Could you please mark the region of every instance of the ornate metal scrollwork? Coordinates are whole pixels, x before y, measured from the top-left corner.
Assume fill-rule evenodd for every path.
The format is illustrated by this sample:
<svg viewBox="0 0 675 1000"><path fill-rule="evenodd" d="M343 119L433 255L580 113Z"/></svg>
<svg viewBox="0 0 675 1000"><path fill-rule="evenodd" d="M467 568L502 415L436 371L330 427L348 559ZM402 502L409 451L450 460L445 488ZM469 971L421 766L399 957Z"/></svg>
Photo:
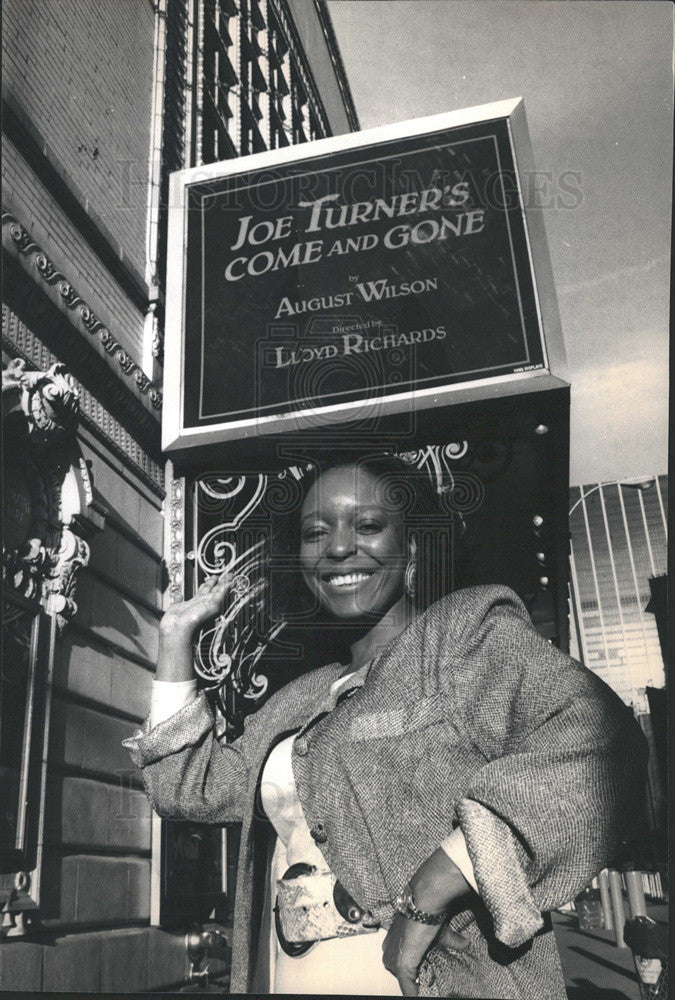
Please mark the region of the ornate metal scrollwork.
<svg viewBox="0 0 675 1000"><path fill-rule="evenodd" d="M282 630L283 622L272 623L265 620L264 592L267 586L266 573L267 565L265 528L261 525L262 537L247 545L242 544L240 528L260 507L268 487L269 475L261 473L255 475L205 475L196 482L196 500L198 508L220 519L201 536L194 556L199 573L206 576L226 571L235 577L228 604L213 625L202 630L195 648L195 669L207 684L217 690L223 714L227 715L227 688L238 697L256 700L264 695L268 686L267 678L257 673L256 667L267 647Z"/></svg>

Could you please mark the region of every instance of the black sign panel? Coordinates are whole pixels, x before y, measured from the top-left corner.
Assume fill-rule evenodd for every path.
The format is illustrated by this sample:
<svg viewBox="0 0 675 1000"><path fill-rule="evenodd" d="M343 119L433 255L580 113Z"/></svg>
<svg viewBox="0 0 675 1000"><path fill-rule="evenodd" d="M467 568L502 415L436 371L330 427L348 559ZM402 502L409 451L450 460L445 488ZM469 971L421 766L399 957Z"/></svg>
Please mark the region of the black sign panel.
<svg viewBox="0 0 675 1000"><path fill-rule="evenodd" d="M240 160L237 172L188 185L184 237L186 252L183 298L182 431L376 400L426 394L440 387L464 385L544 368L546 364L515 163L506 119L500 118L332 152L243 172Z"/></svg>

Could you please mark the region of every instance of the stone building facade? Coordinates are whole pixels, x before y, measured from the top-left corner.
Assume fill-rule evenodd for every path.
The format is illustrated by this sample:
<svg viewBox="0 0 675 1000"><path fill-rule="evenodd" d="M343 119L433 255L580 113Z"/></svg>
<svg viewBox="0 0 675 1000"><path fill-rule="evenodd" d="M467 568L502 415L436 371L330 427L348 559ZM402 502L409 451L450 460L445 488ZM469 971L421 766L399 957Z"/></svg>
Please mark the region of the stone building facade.
<svg viewBox="0 0 675 1000"><path fill-rule="evenodd" d="M147 708L157 648L157 631L170 583L174 597L183 591L185 485L174 477L160 450L163 309L168 173L173 170L359 128L327 11L319 0L77 0L11 0L3 5L2 232L4 278L2 315L5 512L3 541L5 654L13 669L2 668L3 740L0 774L8 799L2 830L0 984L3 989L114 992L179 988L190 975L182 916L165 894L170 834L152 813L120 742L136 729ZM195 846L197 835L180 846L184 859L206 849L216 896L225 877L217 843Z"/></svg>

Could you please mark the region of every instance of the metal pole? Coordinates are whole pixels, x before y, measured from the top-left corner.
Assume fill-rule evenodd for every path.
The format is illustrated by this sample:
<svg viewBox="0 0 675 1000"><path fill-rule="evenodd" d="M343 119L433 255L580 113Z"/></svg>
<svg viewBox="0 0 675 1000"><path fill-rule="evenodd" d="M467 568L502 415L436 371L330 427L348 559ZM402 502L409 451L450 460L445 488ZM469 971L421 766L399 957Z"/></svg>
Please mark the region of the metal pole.
<svg viewBox="0 0 675 1000"><path fill-rule="evenodd" d="M613 927L616 946L619 948L626 948L623 935L625 920L625 912L623 898L621 875L618 871L609 870L609 883L613 914Z"/></svg>
<svg viewBox="0 0 675 1000"><path fill-rule="evenodd" d="M613 928L612 910L609 883L609 876L606 868L598 874L599 889L603 912L604 922L605 928L609 930Z"/></svg>
<svg viewBox="0 0 675 1000"><path fill-rule="evenodd" d="M581 625L582 612L580 591L577 576L573 542L572 538L570 533L570 569L569 586L571 601L571 609L574 622L578 646L579 658L584 665L588 665L589 660L585 643L585 638Z"/></svg>
<svg viewBox="0 0 675 1000"><path fill-rule="evenodd" d="M647 915L643 883L641 872L634 871L624 872L631 918Z"/></svg>

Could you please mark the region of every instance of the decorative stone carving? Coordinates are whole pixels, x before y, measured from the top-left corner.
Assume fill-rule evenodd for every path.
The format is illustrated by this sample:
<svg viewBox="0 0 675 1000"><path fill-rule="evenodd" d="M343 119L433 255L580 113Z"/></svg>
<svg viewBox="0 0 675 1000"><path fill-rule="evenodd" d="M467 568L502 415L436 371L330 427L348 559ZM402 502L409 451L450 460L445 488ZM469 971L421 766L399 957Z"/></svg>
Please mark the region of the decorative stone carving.
<svg viewBox="0 0 675 1000"><path fill-rule="evenodd" d="M80 396L79 424L104 441L107 448L125 465L157 496L164 498L164 463L154 458L148 451L93 393L80 384L79 390ZM30 365L45 369L57 359L34 334L31 329L3 302L2 318L3 336L3 347L11 358L21 357ZM101 387L101 377L91 370L88 375L98 391Z"/></svg>
<svg viewBox="0 0 675 1000"><path fill-rule="evenodd" d="M116 357L119 367L125 375L131 377L142 394L148 393L153 408L159 410L162 404L162 394L143 371L128 355L63 274L59 272L42 248L34 242L30 234L11 213L2 209L3 241L7 232L6 245L15 248L19 255L32 259L36 272L45 284L58 290L58 294L69 311L76 314L82 326L93 337L97 336L106 353L112 357Z"/></svg>
<svg viewBox="0 0 675 1000"><path fill-rule="evenodd" d="M21 405L29 420L28 432L57 435L75 431L79 406L79 395L75 387L74 381L63 365L55 364L46 372L26 371L24 362L20 359L16 359L9 363L3 375L3 398L5 391L18 390L21 394Z"/></svg>
<svg viewBox="0 0 675 1000"><path fill-rule="evenodd" d="M76 611L75 592L78 571L89 559L88 537L103 526L103 519L96 510L88 471L75 436L79 410L79 395L73 379L62 364L54 364L46 371L29 371L23 359L14 359L2 371L2 395L5 474L4 508L3 580L6 586L26 597L37 599L62 627Z"/></svg>
<svg viewBox="0 0 675 1000"><path fill-rule="evenodd" d="M172 604L185 600L184 579L185 547L185 524L186 520L185 497L185 490L186 486L184 478L174 476L172 463L168 462L167 467L167 493L165 503L165 521L166 525L165 550L168 554L167 563L169 582L169 599Z"/></svg>
<svg viewBox="0 0 675 1000"><path fill-rule="evenodd" d="M148 325L151 331L151 349L152 357L161 365L163 365L164 357L164 333L158 317L158 301L152 300L149 304L145 315L146 329Z"/></svg>

